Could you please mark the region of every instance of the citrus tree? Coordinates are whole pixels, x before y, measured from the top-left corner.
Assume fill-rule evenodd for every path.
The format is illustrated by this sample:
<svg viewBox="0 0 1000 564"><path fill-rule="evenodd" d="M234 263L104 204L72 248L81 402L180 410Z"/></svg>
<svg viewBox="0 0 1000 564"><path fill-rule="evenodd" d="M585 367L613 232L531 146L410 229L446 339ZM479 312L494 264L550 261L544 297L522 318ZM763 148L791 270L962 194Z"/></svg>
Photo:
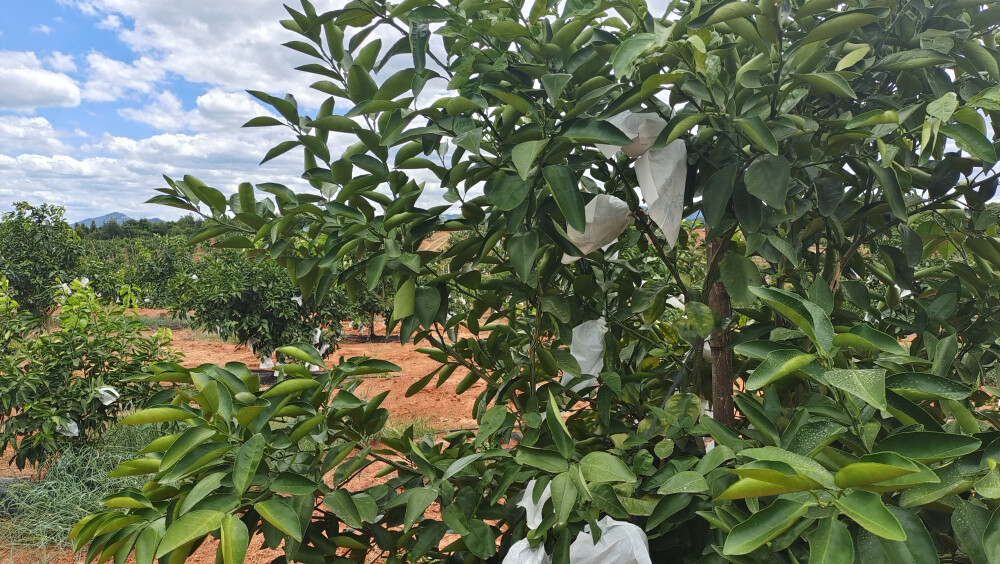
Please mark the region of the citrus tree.
<svg viewBox="0 0 1000 564"><path fill-rule="evenodd" d="M0 220L0 274L8 279L10 291L23 308L35 314L47 313L54 306L55 288L60 283L71 279L77 274L77 263L83 249L76 233L63 217L64 211L62 207L45 204L33 206L25 202L16 202L13 211L4 214Z"/></svg>
<svg viewBox="0 0 1000 564"><path fill-rule="evenodd" d="M663 15L653 15L642 0L501 2L357 0L323 13L306 1L282 24L302 37L285 45L316 60L302 68L329 97L313 115L291 98L252 91L281 117L256 117L247 126L287 126L295 134L264 157L302 149L310 192L279 186L243 186L231 198L191 177L172 181L154 201L202 213L223 244L268 253L317 299L363 270L369 288L390 276L396 289L391 322L441 364L406 392L460 377L459 394L484 381L474 409L479 431L369 444L357 427L382 416L377 405L325 387L305 413L286 412L281 431L269 431L262 415L234 431L222 407L161 414L188 421L188 433L222 445L211 463L180 468L168 448L139 511L98 514L82 524L76 541L96 555L113 549L180 558L209 534L220 535L223 561L238 561L248 535L260 531L291 560L355 559L380 550L390 562L436 559L584 562L625 534L635 554L601 553L609 562L938 561L994 562L1000 526L995 373L1000 252L995 215L984 206L994 195L1000 69L994 40L1000 9L986 1L672 1ZM244 394L233 373L190 379L202 393L230 395L266 414L297 401L291 391ZM369 464L385 465L386 484L358 490L347 480ZM303 449L308 481L293 489L284 460ZM422 249L421 242L443 230L462 234L441 250ZM312 419L333 427L307 440L292 430ZM195 493L218 488L219 502L196 512ZM680 229L682 217L703 216L703 236ZM469 309L453 316L446 305L453 296L468 297ZM704 261L690 265L691 242L705 240ZM348 254L362 262L348 273L338 267ZM303 254L322 239L322 257ZM154 468L155 453L134 466Z"/></svg>

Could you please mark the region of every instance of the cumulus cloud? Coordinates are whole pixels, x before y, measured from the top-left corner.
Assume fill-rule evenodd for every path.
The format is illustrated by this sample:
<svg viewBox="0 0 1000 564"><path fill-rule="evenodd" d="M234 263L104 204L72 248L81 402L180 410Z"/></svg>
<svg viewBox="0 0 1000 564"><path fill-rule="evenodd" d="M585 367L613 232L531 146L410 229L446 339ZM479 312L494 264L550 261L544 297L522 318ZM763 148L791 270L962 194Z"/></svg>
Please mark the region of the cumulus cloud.
<svg viewBox="0 0 1000 564"><path fill-rule="evenodd" d="M100 52L91 52L86 58L88 64L87 79L84 85L82 96L85 100L102 102L118 100L130 93L148 94L155 91L156 83L165 77L165 70L151 57L142 57L130 64L110 58Z"/></svg>
<svg viewBox="0 0 1000 564"><path fill-rule="evenodd" d="M206 131L227 131L237 135L242 124L253 117L272 113L244 92L232 92L219 88L213 88L196 99L196 107L191 110L185 110L179 97L169 91L158 94L151 103L141 108L121 108L118 113L127 119L146 123L162 131L173 132L188 130L197 132Z"/></svg>
<svg viewBox="0 0 1000 564"><path fill-rule="evenodd" d="M73 55L63 53L59 51L55 51L48 57L44 58L44 63L50 68L55 71L66 73L67 72L74 72L78 70Z"/></svg>
<svg viewBox="0 0 1000 564"><path fill-rule="evenodd" d="M75 81L65 74L44 69L41 62L33 52L0 51L0 109L31 112L37 108L51 106L74 107L80 103L81 93Z"/></svg>
<svg viewBox="0 0 1000 564"><path fill-rule="evenodd" d="M49 26L42 24L37 25L31 28L32 33L33 32L45 34L49 34L53 31Z"/></svg>
<svg viewBox="0 0 1000 564"><path fill-rule="evenodd" d="M70 147L59 138L64 135L57 131L48 120L42 117L29 117L6 115L0 117L0 139L4 139L4 151L15 154L24 153L40 153L45 154L62 153L70 151Z"/></svg>

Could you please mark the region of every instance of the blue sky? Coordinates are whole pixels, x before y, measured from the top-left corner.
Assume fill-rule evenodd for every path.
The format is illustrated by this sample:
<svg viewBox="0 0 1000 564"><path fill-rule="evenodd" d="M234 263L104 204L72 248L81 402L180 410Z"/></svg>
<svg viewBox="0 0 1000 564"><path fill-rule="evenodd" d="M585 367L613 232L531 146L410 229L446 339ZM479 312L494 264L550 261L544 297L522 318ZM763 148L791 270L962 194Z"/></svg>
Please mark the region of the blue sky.
<svg viewBox="0 0 1000 564"><path fill-rule="evenodd" d="M255 88L276 93L293 92L306 107L315 107L322 98L308 89L309 79L292 70L304 57L279 46L293 37L277 23L287 16L279 3L272 0L215 1L195 0L0 0L0 125L0 212L10 210L14 201L47 202L64 206L71 222L118 210L134 217L178 217L173 209L143 204L164 182L161 175L194 175L227 192L243 181L296 183L301 166L300 157L293 153L258 168L257 163L268 148L283 140L286 129L239 129L248 118L270 112L244 92Z"/></svg>

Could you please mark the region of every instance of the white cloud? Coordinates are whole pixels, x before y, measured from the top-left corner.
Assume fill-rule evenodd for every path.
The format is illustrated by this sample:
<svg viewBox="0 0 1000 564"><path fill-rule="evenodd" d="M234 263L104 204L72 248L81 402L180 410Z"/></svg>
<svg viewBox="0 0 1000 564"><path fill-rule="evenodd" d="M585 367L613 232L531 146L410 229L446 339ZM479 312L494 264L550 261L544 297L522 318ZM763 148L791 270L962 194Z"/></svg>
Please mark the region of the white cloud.
<svg viewBox="0 0 1000 564"><path fill-rule="evenodd" d="M33 52L0 51L0 109L31 112L40 107L56 106L71 107L79 105L81 97L80 89L72 78L64 74L43 69L41 62Z"/></svg>
<svg viewBox="0 0 1000 564"><path fill-rule="evenodd" d="M73 72L78 70L73 55L56 51L44 59L45 64L54 71L64 72Z"/></svg>
<svg viewBox="0 0 1000 564"><path fill-rule="evenodd" d="M109 14L100 21L97 25L98 28L108 30L115 30L121 28L121 18L114 14Z"/></svg>
<svg viewBox="0 0 1000 564"><path fill-rule="evenodd" d="M82 94L84 100L103 102L118 100L130 93L148 94L155 91L157 82L164 78L165 72L159 63L150 57L142 57L130 64L110 58L100 52L92 52L86 56L88 65L87 78Z"/></svg>
<svg viewBox="0 0 1000 564"><path fill-rule="evenodd" d="M188 130L197 132L226 130L232 134L239 134L239 128L250 118L261 115L270 115L271 112L244 92L229 92L218 88L214 88L197 98L195 110L185 110L180 99L171 92L167 91L157 95L153 102L142 108L121 108L118 113L127 119L146 123L162 131L173 132Z"/></svg>
<svg viewBox="0 0 1000 564"><path fill-rule="evenodd" d="M45 34L49 34L53 31L49 26L42 24L37 25L31 28L32 33L33 32Z"/></svg>
<svg viewBox="0 0 1000 564"><path fill-rule="evenodd" d="M4 151L15 154L24 153L36 153L49 154L69 151L69 147L58 138L63 135L56 130L49 121L42 117L27 117L7 115L0 117L0 139L4 140Z"/></svg>

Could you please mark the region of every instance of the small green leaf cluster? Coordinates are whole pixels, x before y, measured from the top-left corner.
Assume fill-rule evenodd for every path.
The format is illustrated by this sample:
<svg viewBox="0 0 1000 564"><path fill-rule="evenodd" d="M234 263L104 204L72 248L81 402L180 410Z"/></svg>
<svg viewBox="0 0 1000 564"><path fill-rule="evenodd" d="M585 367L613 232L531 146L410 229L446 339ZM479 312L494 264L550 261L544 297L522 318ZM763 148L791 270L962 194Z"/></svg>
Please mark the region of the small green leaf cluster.
<svg viewBox="0 0 1000 564"><path fill-rule="evenodd" d="M0 350L0 449L11 448L13 462L20 468L30 465L42 466L64 449L72 445L95 443L120 415L142 405L152 393L153 386L135 379L143 374L149 364L172 358L169 331L164 330L148 335L142 323L122 306L106 305L97 299L92 288L75 280L56 294L57 317L53 318L50 325L18 308L7 288L6 281L0 278L0 336L4 337Z"/></svg>

